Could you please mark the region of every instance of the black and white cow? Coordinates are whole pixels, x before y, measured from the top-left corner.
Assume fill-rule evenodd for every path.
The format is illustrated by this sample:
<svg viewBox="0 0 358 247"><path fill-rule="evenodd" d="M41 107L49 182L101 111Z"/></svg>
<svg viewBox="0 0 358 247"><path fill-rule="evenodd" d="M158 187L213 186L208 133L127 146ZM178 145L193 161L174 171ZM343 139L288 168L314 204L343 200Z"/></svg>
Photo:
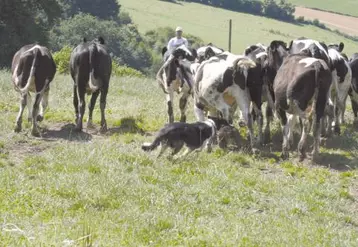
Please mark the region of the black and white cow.
<svg viewBox="0 0 358 247"><path fill-rule="evenodd" d="M232 55L224 59L222 59L215 56L206 61L203 62L200 66L195 77L194 100L194 112L198 121L205 121L205 111L209 111L210 115L215 115L219 112L223 118L229 122L231 122L232 108L237 104L241 110L249 130L251 148L254 148L254 139L252 121L250 110L250 102L251 102L249 90L247 84L249 70L256 67L256 63L247 57L240 55L238 56Z"/></svg>
<svg viewBox="0 0 358 247"><path fill-rule="evenodd" d="M340 124L344 122L344 114L346 101L351 83L351 70L345 57L340 54L344 48L343 42L338 45L332 45L326 46L323 42L319 42L315 40L302 38L297 40L292 41L290 45L290 54L296 54L305 49L310 50L313 57L316 58L323 59L331 69L332 73L332 77L331 90L329 90L328 103L326 108L327 122L327 129L323 127L323 135L327 131L328 137L331 133L331 127L333 122L335 133L340 134Z"/></svg>
<svg viewBox="0 0 358 247"><path fill-rule="evenodd" d="M158 82L160 86L163 90L166 95L167 102L168 118L169 124L174 122L173 104L174 96L174 91L181 95L179 102L179 106L181 114L180 122L186 122L186 114L187 102L190 95L192 95L192 88L194 84L193 80L193 76L191 68L192 61L194 61L196 56L195 52L193 52L193 49L188 49L185 45L181 45L172 51L167 51L167 49L163 48L162 52L164 63L158 72L156 77Z"/></svg>
<svg viewBox="0 0 358 247"><path fill-rule="evenodd" d="M106 102L110 79L112 71L112 60L104 41L103 37L99 37L89 43L85 38L82 43L75 47L71 54L70 63L71 76L74 82L73 100L76 118L76 130L81 132L82 128L83 117L85 112L85 94L92 94L91 100L89 106L89 117L87 123L87 128L93 127L92 120L92 116L96 101L100 93L101 126L100 132L105 132L107 129L107 125L105 115Z"/></svg>
<svg viewBox="0 0 358 247"><path fill-rule="evenodd" d="M349 95L351 100L352 108L354 116L354 126L358 127L358 53L355 53L350 60L349 64L352 72L352 79L351 88L349 92Z"/></svg>
<svg viewBox="0 0 358 247"><path fill-rule="evenodd" d="M215 46L211 43L208 44L208 45L200 47L196 50L197 56L196 62L201 63L206 60L223 52L224 52L224 50Z"/></svg>
<svg viewBox="0 0 358 247"><path fill-rule="evenodd" d="M16 90L21 93L21 101L19 113L16 120L15 132L20 132L22 128L22 117L26 104L28 108L28 121L32 123L32 129L31 133L34 137L40 135L37 124L37 121L42 121L44 117L44 112L48 104L50 84L54 77L56 72L56 65L49 50L45 47L38 44L30 44L24 46L19 50L15 54L12 61L12 81ZM35 100L33 106L31 103L31 97L30 92L33 92L35 96Z"/></svg>
<svg viewBox="0 0 358 247"><path fill-rule="evenodd" d="M311 57L312 54L305 53L290 55L286 58L278 71L273 84L275 100L275 105L276 113L280 120L283 131L282 158L288 158L290 146L293 140L293 127L298 116L303 123L301 137L298 147L299 158L301 162L306 157L307 141L307 137L313 124L314 147L312 153L314 160L319 153L320 133L321 122L325 109L332 79L332 74L330 69L324 60Z"/></svg>

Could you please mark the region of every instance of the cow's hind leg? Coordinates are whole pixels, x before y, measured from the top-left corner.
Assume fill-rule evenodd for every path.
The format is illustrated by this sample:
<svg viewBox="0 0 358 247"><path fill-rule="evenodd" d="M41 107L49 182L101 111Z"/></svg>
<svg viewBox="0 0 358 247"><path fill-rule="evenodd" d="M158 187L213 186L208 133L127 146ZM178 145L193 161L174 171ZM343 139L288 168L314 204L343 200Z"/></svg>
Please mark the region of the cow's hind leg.
<svg viewBox="0 0 358 247"><path fill-rule="evenodd" d="M190 94L187 92L183 92L182 96L180 97L179 104L180 111L181 115L180 122L186 122L186 111L188 98Z"/></svg>
<svg viewBox="0 0 358 247"><path fill-rule="evenodd" d="M78 116L76 125L75 130L78 131L82 131L83 125L82 127L84 112L85 114L85 88L83 87L77 87L77 96L79 100L78 109Z"/></svg>
<svg viewBox="0 0 358 247"><path fill-rule="evenodd" d="M90 128L94 128L92 120L93 120L93 112L96 102L97 99L99 95L100 91L99 90L95 92L94 92L91 97L90 103L88 109L89 107L89 115L87 123L87 127L88 129Z"/></svg>
<svg viewBox="0 0 358 247"><path fill-rule="evenodd" d="M16 125L14 131L16 132L20 132L22 128L22 116L27 103L28 95L29 94L22 94L21 96L20 107L18 115L16 119Z"/></svg>
<svg viewBox="0 0 358 247"><path fill-rule="evenodd" d="M101 90L100 101L101 119L101 127L100 132L103 133L107 131L107 124L105 116L106 101L107 101L108 88L104 88Z"/></svg>
<svg viewBox="0 0 358 247"><path fill-rule="evenodd" d="M352 108L354 116L354 120L353 125L356 127L358 127L358 103L352 96L351 99Z"/></svg>
<svg viewBox="0 0 358 247"><path fill-rule="evenodd" d="M288 159L289 157L288 137L289 129L287 116L285 111L281 109L276 109L278 118L279 118L281 124L283 139L282 148L282 152L281 157L284 159Z"/></svg>
<svg viewBox="0 0 358 247"><path fill-rule="evenodd" d="M36 118L39 122L43 121L44 117L44 113L47 107L48 107L49 93L49 87L47 87L42 98L40 107L40 111Z"/></svg>
<svg viewBox="0 0 358 247"><path fill-rule="evenodd" d="M28 115L28 122L31 123L32 123L32 112L33 108L32 99L30 93L27 93L27 98L26 103L27 101Z"/></svg>
<svg viewBox="0 0 358 247"><path fill-rule="evenodd" d="M173 89L170 87L168 87L168 94L166 95L167 103L168 118L169 123L173 123L174 122L173 105Z"/></svg>
<svg viewBox="0 0 358 247"><path fill-rule="evenodd" d="M303 161L306 157L307 141L307 136L310 131L312 122L312 120L308 119L303 119L303 125L301 137L300 141L298 145L299 161Z"/></svg>
<svg viewBox="0 0 358 247"><path fill-rule="evenodd" d="M40 102L41 104L42 94L37 93L35 98L33 106L32 115L32 129L31 133L32 135L37 137L40 136L40 133L38 129L37 122L37 117L39 110Z"/></svg>
<svg viewBox="0 0 358 247"><path fill-rule="evenodd" d="M77 90L76 86L74 86L73 91L73 103L75 111L75 121L77 124L79 117L79 112L78 99Z"/></svg>
<svg viewBox="0 0 358 247"><path fill-rule="evenodd" d="M267 104L266 109L266 123L264 133L264 144L266 144L270 143L271 139L270 126L270 124L273 120L273 111L271 107Z"/></svg>

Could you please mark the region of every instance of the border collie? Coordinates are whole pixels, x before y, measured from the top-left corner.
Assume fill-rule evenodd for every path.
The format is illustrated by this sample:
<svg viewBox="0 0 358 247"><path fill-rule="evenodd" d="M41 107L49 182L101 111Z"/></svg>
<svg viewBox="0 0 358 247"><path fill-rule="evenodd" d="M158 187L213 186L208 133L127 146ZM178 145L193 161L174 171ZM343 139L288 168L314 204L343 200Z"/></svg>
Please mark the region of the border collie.
<svg viewBox="0 0 358 247"><path fill-rule="evenodd" d="M206 146L208 152L212 151L211 150L211 145L215 140L217 132L221 127L229 125L227 121L223 119L213 117L209 117L206 121L191 123L178 122L167 124L161 129L156 136L155 140L151 143L145 143L142 145L142 149L149 152L156 149L161 144L161 149L158 158L170 147L172 151L171 155L173 156L179 152L183 148L184 144L188 149L180 156L183 157L195 150L199 150L200 151Z"/></svg>

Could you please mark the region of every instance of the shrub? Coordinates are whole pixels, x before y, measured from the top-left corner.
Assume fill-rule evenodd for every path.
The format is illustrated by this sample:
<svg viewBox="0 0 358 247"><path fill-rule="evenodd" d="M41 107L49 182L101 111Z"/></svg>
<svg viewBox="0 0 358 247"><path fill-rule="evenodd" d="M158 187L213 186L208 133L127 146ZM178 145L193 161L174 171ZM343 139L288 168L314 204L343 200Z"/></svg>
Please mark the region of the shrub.
<svg viewBox="0 0 358 247"><path fill-rule="evenodd" d="M70 68L69 63L72 50L72 48L68 46L64 46L60 51L56 52L53 54L53 58L56 64L57 68L57 72L61 74L68 74L70 70Z"/></svg>
<svg viewBox="0 0 358 247"><path fill-rule="evenodd" d="M112 60L112 75L121 77L125 76L134 77L144 77L144 76L141 72L130 67L124 66L119 65L115 60Z"/></svg>

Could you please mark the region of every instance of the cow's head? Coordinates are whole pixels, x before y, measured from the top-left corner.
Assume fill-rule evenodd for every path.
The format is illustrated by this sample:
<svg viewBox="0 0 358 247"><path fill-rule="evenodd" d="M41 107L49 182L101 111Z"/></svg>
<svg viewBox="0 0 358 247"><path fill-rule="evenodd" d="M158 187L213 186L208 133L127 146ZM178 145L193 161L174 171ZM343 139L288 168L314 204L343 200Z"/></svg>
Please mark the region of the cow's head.
<svg viewBox="0 0 358 247"><path fill-rule="evenodd" d="M256 67L256 63L251 59L247 57L241 56L238 57L238 58L233 61L232 67L229 68L229 71L232 70L232 82L236 84L242 89L244 90L246 88L248 79L249 78L250 70L254 71Z"/></svg>
<svg viewBox="0 0 358 247"><path fill-rule="evenodd" d="M205 46L203 46L199 48L196 50L197 54L197 62L201 63L206 60L210 59L210 58L223 52L224 50L215 46L211 43L210 43Z"/></svg>
<svg viewBox="0 0 358 247"><path fill-rule="evenodd" d="M271 42L271 43L267 50L268 58L268 65L277 71L279 69L283 62L284 58L286 58L289 54L286 43L282 41L275 40Z"/></svg>
<svg viewBox="0 0 358 247"><path fill-rule="evenodd" d="M328 49L334 49L340 53L343 51L344 47L344 43L342 42L338 43L340 44L332 44L328 45Z"/></svg>
<svg viewBox="0 0 358 247"><path fill-rule="evenodd" d="M260 87L262 86L264 81L264 77L266 74L266 67L268 63L267 60L268 59L267 52L267 47L266 47L261 44L256 44L258 45L252 45L245 49L244 54L256 63L256 67L252 68L249 69L249 71L247 80L247 84L249 87L252 86L256 86Z"/></svg>
<svg viewBox="0 0 358 247"><path fill-rule="evenodd" d="M328 50L331 61L332 69L334 71L336 71L337 75L338 82L343 82L348 72L348 65L346 60L337 49L333 47L334 48L329 48Z"/></svg>

